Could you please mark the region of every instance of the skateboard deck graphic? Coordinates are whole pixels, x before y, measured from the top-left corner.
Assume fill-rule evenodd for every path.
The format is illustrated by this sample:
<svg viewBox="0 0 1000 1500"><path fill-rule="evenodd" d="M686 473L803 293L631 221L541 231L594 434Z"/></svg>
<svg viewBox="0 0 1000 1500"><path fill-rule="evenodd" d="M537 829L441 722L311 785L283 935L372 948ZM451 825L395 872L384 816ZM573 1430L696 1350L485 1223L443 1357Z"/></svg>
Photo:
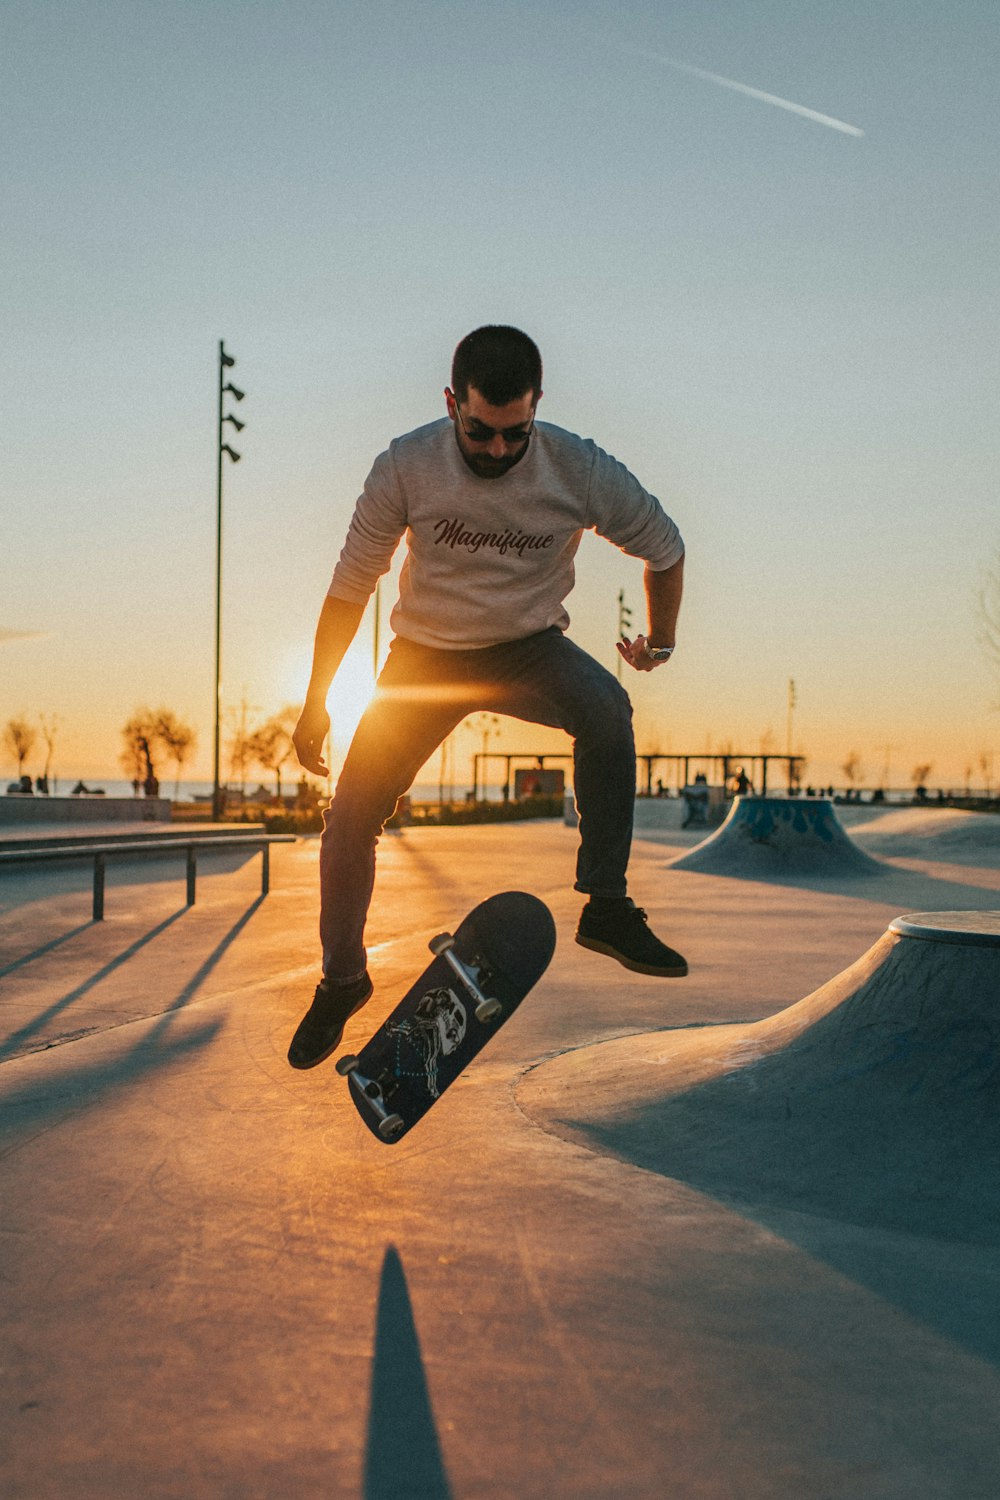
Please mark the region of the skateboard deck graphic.
<svg viewBox="0 0 1000 1500"><path fill-rule="evenodd" d="M496 894L474 908L452 934L442 933L429 944L435 957L360 1053L340 1058L336 1070L347 1077L351 1099L365 1124L384 1143L400 1140L427 1112L509 1018L547 968L555 947L555 925L546 904L526 893L513 891Z"/></svg>

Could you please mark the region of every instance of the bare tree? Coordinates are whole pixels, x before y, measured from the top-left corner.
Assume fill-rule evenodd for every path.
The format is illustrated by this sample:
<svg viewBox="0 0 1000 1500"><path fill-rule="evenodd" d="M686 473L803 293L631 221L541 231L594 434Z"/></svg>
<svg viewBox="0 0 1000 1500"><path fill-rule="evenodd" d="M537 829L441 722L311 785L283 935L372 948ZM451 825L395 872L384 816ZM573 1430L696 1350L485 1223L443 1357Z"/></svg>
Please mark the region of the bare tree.
<svg viewBox="0 0 1000 1500"><path fill-rule="evenodd" d="M911 781L918 794L926 790L926 783L930 776L933 767L932 763L917 764L911 772Z"/></svg>
<svg viewBox="0 0 1000 1500"><path fill-rule="evenodd" d="M274 715L248 737L247 747L251 757L263 767L274 772L276 780L276 796L281 799L281 769L293 751L292 735L300 714L300 709L293 705L287 705L279 713Z"/></svg>
<svg viewBox="0 0 1000 1500"><path fill-rule="evenodd" d="M43 783L46 790L48 790L52 763L56 739L61 722L56 714L40 714L39 719L46 748L46 755L43 772Z"/></svg>
<svg viewBox="0 0 1000 1500"><path fill-rule="evenodd" d="M147 794L158 792L158 782L155 771L154 751L163 750L176 765L175 798L179 795L179 786L183 765L196 746L197 740L194 729L176 716L171 709L160 707L153 711L146 706L138 708L122 729L123 748L120 757L120 763L137 792L141 783L145 786Z"/></svg>
<svg viewBox="0 0 1000 1500"><path fill-rule="evenodd" d="M137 795L141 784L149 785L156 780L151 750L157 739L155 717L148 708L142 707L137 710L122 729L123 749L118 759Z"/></svg>
<svg viewBox="0 0 1000 1500"><path fill-rule="evenodd" d="M983 751L978 758L978 764L984 778L986 797L991 797L994 760L993 752Z"/></svg>
<svg viewBox="0 0 1000 1500"><path fill-rule="evenodd" d="M36 741L36 732L26 718L16 717L8 721L4 729L3 742L6 749L16 759L19 779L24 773L24 765L34 748Z"/></svg>
<svg viewBox="0 0 1000 1500"><path fill-rule="evenodd" d="M176 766L175 787L175 801L179 796L179 784L183 765L197 744L196 734L193 728L182 721L169 709L158 708L153 717L153 732L155 737L168 753Z"/></svg>
<svg viewBox="0 0 1000 1500"><path fill-rule="evenodd" d="M250 715L257 712L257 708L249 705L245 693L241 700L238 712L231 708L227 711L227 721L233 727L228 747L229 753L230 774L239 784L241 803L245 797L246 772L254 759L251 743Z"/></svg>
<svg viewBox="0 0 1000 1500"><path fill-rule="evenodd" d="M848 784L848 787L852 789L863 780L864 770L860 757L856 751L852 750L840 768Z"/></svg>

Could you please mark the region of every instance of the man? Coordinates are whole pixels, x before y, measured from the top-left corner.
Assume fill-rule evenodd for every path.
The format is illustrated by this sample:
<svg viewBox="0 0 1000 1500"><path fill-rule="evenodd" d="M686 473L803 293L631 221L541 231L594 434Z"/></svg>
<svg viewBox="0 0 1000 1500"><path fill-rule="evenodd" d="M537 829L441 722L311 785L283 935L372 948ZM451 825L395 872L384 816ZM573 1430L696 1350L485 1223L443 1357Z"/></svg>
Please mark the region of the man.
<svg viewBox="0 0 1000 1500"><path fill-rule="evenodd" d="M374 882L376 844L385 822L425 761L464 717L484 710L563 729L572 736L580 836L575 888L588 895L575 940L637 972L667 977L687 974L685 959L655 937L625 888L635 793L635 755L629 699L613 675L566 638L565 598L574 584L574 558L583 529L591 528L644 563L649 633L618 644L621 655L635 671L659 670L674 651L685 551L677 527L628 470L589 441L535 418L542 391L542 363L535 343L516 328L489 325L468 335L455 350L446 416L393 441L366 479L319 621L310 686L293 739L300 763L315 775L329 774L322 753L329 726L326 696L379 577L386 572L405 532L407 553L390 622L395 636L373 700L357 729L325 819L320 855L323 979L290 1044L289 1061L295 1068L312 1068L336 1050L347 1020L373 994L362 937Z"/></svg>

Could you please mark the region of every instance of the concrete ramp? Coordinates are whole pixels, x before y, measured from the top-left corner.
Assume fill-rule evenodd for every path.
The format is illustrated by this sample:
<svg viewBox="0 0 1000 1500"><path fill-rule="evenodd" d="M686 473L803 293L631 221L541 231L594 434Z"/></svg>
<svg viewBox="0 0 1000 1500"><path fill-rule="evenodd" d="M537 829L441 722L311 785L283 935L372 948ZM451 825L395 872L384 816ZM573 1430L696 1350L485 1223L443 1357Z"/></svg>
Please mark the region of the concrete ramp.
<svg viewBox="0 0 1000 1500"><path fill-rule="evenodd" d="M547 1128L723 1198L752 1206L764 1220L770 1208L808 1212L857 1223L991 1245L1000 1244L1000 912L948 912L900 917L861 959L802 1001L759 1023L688 1028L630 1037L569 1053L540 1065L521 1081L518 1098L526 1112Z"/></svg>
<svg viewBox="0 0 1000 1500"><path fill-rule="evenodd" d="M799 876L871 876L883 873L883 866L859 849L846 833L837 816L832 800L823 798L736 797L724 823L712 835L672 862L670 868L753 879L792 878Z"/></svg>

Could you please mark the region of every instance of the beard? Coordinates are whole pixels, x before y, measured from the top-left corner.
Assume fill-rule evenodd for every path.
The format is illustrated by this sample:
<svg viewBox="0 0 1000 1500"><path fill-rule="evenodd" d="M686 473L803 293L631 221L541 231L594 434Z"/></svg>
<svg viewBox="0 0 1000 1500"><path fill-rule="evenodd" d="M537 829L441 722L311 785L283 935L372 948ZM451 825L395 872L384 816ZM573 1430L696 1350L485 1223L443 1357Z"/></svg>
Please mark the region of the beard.
<svg viewBox="0 0 1000 1500"><path fill-rule="evenodd" d="M459 439L458 446L466 464L477 477L487 479L500 478L522 459L529 445L530 438L514 453L498 459L484 454L470 453Z"/></svg>
<svg viewBox="0 0 1000 1500"><path fill-rule="evenodd" d="M506 473L517 461L516 457L498 459L475 457L467 459L469 466L478 477L489 478L499 477Z"/></svg>

